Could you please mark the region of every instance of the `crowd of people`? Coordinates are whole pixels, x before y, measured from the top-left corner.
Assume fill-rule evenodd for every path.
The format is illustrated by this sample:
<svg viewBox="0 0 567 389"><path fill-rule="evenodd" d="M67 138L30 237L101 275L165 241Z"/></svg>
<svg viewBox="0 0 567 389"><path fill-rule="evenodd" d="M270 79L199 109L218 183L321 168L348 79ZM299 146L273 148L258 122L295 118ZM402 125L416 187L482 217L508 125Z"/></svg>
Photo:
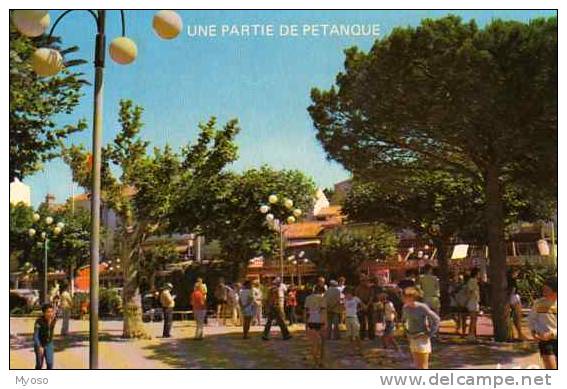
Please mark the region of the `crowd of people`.
<svg viewBox="0 0 567 389"><path fill-rule="evenodd" d="M196 279L190 298L195 325L194 340L203 340L208 319L214 317L217 326L233 325L242 327L242 338L249 339L251 326L262 326L261 339L269 342L273 323L278 326L283 340L292 339L290 327L304 325L314 367L325 367L325 343L345 336L352 344L351 353L361 355L363 351L362 341L379 338L383 347L399 353L400 348L396 339L405 333L415 369L427 369L432 351L431 339L436 337L440 326L441 295L439 281L432 266L426 264L421 273L411 269L395 284L387 284L382 278L360 274L357 285L348 285L344 276L328 282L321 275L313 285L287 285L278 277L227 284L223 278L219 279L211 294L202 278ZM456 333L472 341L476 341L478 317L481 313L481 303L486 286L477 268L452 274L449 285L449 314L456 323ZM544 367L554 369L557 365L557 278L546 280L541 299L536 300L528 318L528 326L538 343ZM33 339L36 356L36 368L41 369L45 361L48 369L53 367L53 335L57 316L62 317L61 336L68 335L72 300L68 287L64 285L51 293L51 303L42 306L42 315L35 323ZM522 305L516 282L517 274L512 269L508 282L510 297L508 309L520 340L526 339L521 325ZM172 294L173 284L165 283L160 292L159 300L163 310L163 338L170 338L176 297Z"/></svg>
<svg viewBox="0 0 567 389"><path fill-rule="evenodd" d="M312 359L316 366L323 366L325 358L325 342L341 339L341 331L353 344L352 353L362 354L362 341L377 339L379 327L382 347L400 351L396 338L403 332L407 337L415 368L427 369L429 365L429 357L432 351L431 340L437 334L440 324L441 296L439 280L432 265L425 265L421 273L414 269L408 270L404 278L393 284L386 285L383 279L361 274L357 285L347 285L344 277L326 282L325 277L318 277L314 284L305 286L287 285L278 277L250 280L228 284L221 278L214 289L213 296L208 296L206 284L199 278L196 283L191 298L196 324L195 339L202 340L208 314L207 308L213 301L216 325L225 326L229 320L233 326L242 326L243 339L249 339L251 326L264 326L261 337L265 342L270 340L271 326L278 325L283 340L292 339L290 327L303 323L310 346ZM477 267L453 274L449 286L449 315L454 320L457 333L473 342L477 339L478 318L487 287ZM508 308L520 340L526 339L521 326L521 302L515 281L516 274L511 270L509 280L510 304ZM552 351L556 335L540 348L546 352ZM170 285L163 290L165 294L171 289Z"/></svg>

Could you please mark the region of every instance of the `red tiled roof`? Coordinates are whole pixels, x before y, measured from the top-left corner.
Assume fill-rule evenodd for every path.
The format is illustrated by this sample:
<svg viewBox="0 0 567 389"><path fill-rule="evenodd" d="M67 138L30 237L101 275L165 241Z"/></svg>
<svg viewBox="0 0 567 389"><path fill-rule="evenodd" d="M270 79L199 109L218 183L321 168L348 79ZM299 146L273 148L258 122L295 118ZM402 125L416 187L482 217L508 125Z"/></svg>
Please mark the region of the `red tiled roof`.
<svg viewBox="0 0 567 389"><path fill-rule="evenodd" d="M342 207L339 205L331 205L331 206L323 208L317 213L317 216L326 216L337 217L342 216Z"/></svg>
<svg viewBox="0 0 567 389"><path fill-rule="evenodd" d="M316 237L323 231L325 227L322 223L314 222L304 222L302 223L292 224L287 226L285 232L286 237L290 239L307 238L311 238Z"/></svg>
<svg viewBox="0 0 567 389"><path fill-rule="evenodd" d="M76 195L73 198L74 201L86 201L90 200L90 194L88 193L84 193ZM127 196L132 196L136 193L136 189L132 186L128 186L123 189L122 193Z"/></svg>

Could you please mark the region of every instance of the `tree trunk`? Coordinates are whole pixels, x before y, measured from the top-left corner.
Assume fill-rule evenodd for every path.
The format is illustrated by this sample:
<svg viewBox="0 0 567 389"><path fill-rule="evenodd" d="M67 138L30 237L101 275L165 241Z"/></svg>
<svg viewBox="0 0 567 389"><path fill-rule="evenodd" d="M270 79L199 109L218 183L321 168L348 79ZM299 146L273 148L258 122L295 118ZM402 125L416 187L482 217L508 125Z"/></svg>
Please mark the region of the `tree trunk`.
<svg viewBox="0 0 567 389"><path fill-rule="evenodd" d="M154 291L156 290L155 285L156 277L156 273L155 271L151 273L149 280L149 290L153 292Z"/></svg>
<svg viewBox="0 0 567 389"><path fill-rule="evenodd" d="M507 270L505 244L505 230L504 215L502 197L502 185L499 179L499 170L493 167L489 167L486 173L485 182L486 208L487 235L489 254L489 272L491 291L491 296L492 318L494 329L494 336L496 341L502 342L508 340L508 320L505 309L508 302L507 293L507 279L506 274Z"/></svg>
<svg viewBox="0 0 567 389"><path fill-rule="evenodd" d="M137 269L134 249L129 251L128 255L123 255L122 262L124 267L123 306L123 338L149 338L148 334L145 332L142 317L141 298L139 298Z"/></svg>
<svg viewBox="0 0 567 389"><path fill-rule="evenodd" d="M437 259L438 267L437 269L439 278L440 294L441 312L445 313L449 312L450 307L449 284L450 273L449 270L449 262L447 256L447 240L445 239L438 238L433 240L434 245L437 250Z"/></svg>
<svg viewBox="0 0 567 389"><path fill-rule="evenodd" d="M246 259L239 258L235 258L235 262L233 264L233 273L234 281L240 282L246 278L246 277L248 262Z"/></svg>

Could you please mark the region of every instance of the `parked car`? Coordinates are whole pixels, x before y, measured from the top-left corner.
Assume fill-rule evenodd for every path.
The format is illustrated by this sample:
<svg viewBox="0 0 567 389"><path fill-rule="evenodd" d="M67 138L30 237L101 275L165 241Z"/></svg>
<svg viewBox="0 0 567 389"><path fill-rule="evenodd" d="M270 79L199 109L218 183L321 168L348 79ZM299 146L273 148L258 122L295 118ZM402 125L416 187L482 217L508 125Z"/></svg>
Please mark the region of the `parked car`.
<svg viewBox="0 0 567 389"><path fill-rule="evenodd" d="M30 312L35 308L39 307L40 298L38 290L34 289L10 289L10 300L9 302L10 312L16 308L25 312Z"/></svg>

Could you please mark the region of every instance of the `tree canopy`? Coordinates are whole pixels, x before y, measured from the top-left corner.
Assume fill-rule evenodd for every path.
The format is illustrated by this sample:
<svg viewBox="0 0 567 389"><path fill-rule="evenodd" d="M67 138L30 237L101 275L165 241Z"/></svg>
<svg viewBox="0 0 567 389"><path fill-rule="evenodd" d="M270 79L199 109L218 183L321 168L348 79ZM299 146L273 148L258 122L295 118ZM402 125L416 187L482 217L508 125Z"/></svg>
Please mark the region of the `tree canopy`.
<svg viewBox="0 0 567 389"><path fill-rule="evenodd" d="M84 60L69 60L65 62L66 69L56 76L43 79L34 73L28 60L37 46L57 48L63 56L77 51L78 47L74 46L64 49L60 48L61 40L57 37L48 38L44 36L36 38L29 38L19 34L11 25L10 30L10 55L9 59L10 77L9 131L10 135L10 169L9 176L10 182L15 178L23 179L41 169L43 163L59 156L58 144L71 134L86 129L86 123L83 119L75 123L57 127L56 122L64 114L70 114L77 105L82 94L81 89L86 82L82 79L82 73L70 70L72 66L84 63Z"/></svg>
<svg viewBox="0 0 567 389"><path fill-rule="evenodd" d="M376 224L354 229L349 227L334 229L326 233L323 238L318 260L318 266L333 277L344 276L353 282L357 281L356 273L358 272L362 263L368 260L384 261L389 257L394 255L397 251L398 239L395 233L385 225L381 224Z"/></svg>

